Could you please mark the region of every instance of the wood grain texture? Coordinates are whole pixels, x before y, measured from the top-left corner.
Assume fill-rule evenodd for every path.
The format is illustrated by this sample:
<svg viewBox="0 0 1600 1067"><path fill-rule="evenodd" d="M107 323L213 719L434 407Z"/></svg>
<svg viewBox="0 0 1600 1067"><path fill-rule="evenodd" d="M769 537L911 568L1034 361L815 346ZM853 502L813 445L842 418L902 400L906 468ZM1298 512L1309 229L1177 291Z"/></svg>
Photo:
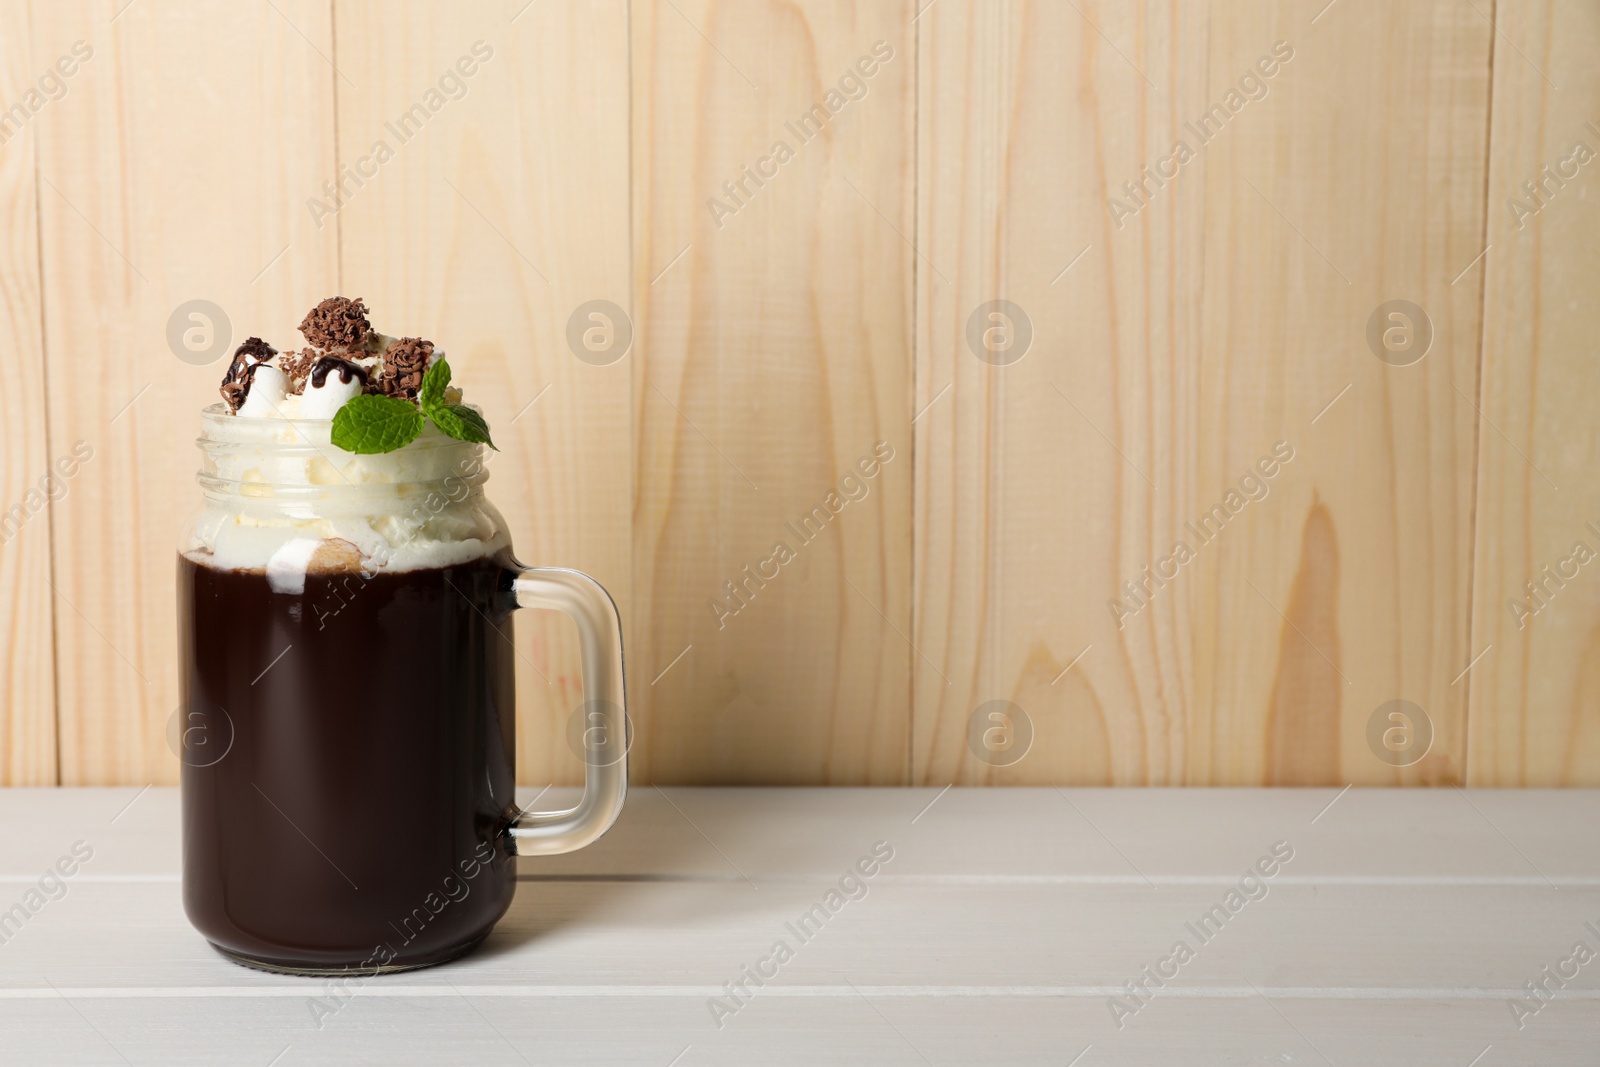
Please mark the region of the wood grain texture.
<svg viewBox="0 0 1600 1067"><path fill-rule="evenodd" d="M1600 446L1600 367L1593 356L1600 313L1594 294L1600 256L1600 72L1592 58L1600 44L1600 13L1591 7L1551 2L1497 4L1500 32L1494 51L1494 92L1485 258L1469 278L1482 284L1485 333L1480 403L1482 415L1473 652L1484 656L1472 672L1471 779L1479 785L1600 786L1600 564L1600 493L1596 492Z"/></svg>
<svg viewBox="0 0 1600 1067"><path fill-rule="evenodd" d="M650 0L633 4L635 288L644 358L635 364L636 433L634 691L639 726L633 756L641 780L660 782L887 784L907 781L911 479L910 408L915 48L909 3L855 5L838 2L728 4Z"/></svg>
<svg viewBox="0 0 1600 1067"><path fill-rule="evenodd" d="M1236 539L1229 528L1205 571L1207 608L1196 624L1196 712L1189 750L1190 782L1445 784L1464 780L1466 690L1459 677L1468 662L1473 505L1478 421L1470 399L1477 372L1481 311L1469 284L1451 284L1482 248L1491 26L1472 6L1441 2L1390 10L1334 7L1312 26L1310 10L1267 19L1265 6L1237 11L1213 25L1212 72L1235 80L1268 45L1260 37L1268 25L1296 51L1263 123L1226 129L1207 163L1207 270L1200 453L1210 466L1201 500L1217 499L1274 440L1285 440L1297 453ZM1398 367L1378 359L1366 336L1376 308L1397 298L1418 304L1431 321L1432 342L1420 361ZM1431 721L1431 746L1392 767L1369 746L1369 723L1393 700L1410 701Z"/></svg>
<svg viewBox="0 0 1600 1067"><path fill-rule="evenodd" d="M1205 20L1191 10L1146 20L1106 10L1085 16L1068 5L993 4L936 6L921 18L919 225L917 409L916 587L916 644L929 659L916 664L915 775L918 783L1157 782L1181 780L1181 731L1148 720L1170 714L1181 667L1149 655L1121 664L1104 604L1126 557L1144 556L1159 543L1149 526L1179 510L1152 489L1189 476L1168 453L1192 431L1199 308L1201 185L1183 180L1119 232L1106 212L1106 198L1158 149L1170 148L1169 131L1203 96ZM994 699L1015 703L1033 724L1033 750L1012 766L986 766L968 747L969 720ZM997 325L980 308L993 299L1014 302L1031 325L1033 342L1017 362L1003 349L988 363L968 335ZM1166 599L1169 613L1187 601L1181 589ZM995 335L996 347L1021 339Z"/></svg>
<svg viewBox="0 0 1600 1067"><path fill-rule="evenodd" d="M71 87L54 68L58 52L33 50L26 9L17 12L0 38L0 375L7 385L0 396L0 785L41 785L57 783L52 599L49 585L51 564L50 499L71 490L63 474L53 470L47 440L36 178L37 123L50 121L54 98ZM71 42L58 41L53 44L67 51Z"/></svg>
<svg viewBox="0 0 1600 1067"><path fill-rule="evenodd" d="M1478 318L1476 297L1450 280L1481 249L1490 27L1469 6L1436 3L1394 11L1345 6L1324 13L1248 4L1150 15L1105 5L1054 13L1027 5L935 8L923 21L922 235L930 269L919 275L918 402L954 379L953 396L931 409L918 448L916 640L955 684L917 674L917 781L1225 784L1458 781L1464 766L1465 689L1450 683L1467 661ZM1374 307L1396 297L1420 303L1433 319L1432 355L1409 368L1388 367L1367 350L1364 332ZM1010 768L988 767L968 750L966 724L975 707L998 698L1020 705L1036 731L1033 752ZM974 308L999 296L1021 304L1034 324L1033 350L1002 368L977 360L963 336ZM1406 771L1377 760L1366 743L1369 716L1396 697L1422 705L1434 726L1432 750ZM1028 41L1067 41L1070 77L1052 50L1035 57ZM1044 172L1067 174L1065 197L1036 177ZM1158 186L1140 168L1161 160L1169 177ZM1227 109L1199 134L1194 127L1213 105ZM1220 505L1215 526L1189 527Z"/></svg>
<svg viewBox="0 0 1600 1067"><path fill-rule="evenodd" d="M288 337L309 296L333 289L337 248L308 221L303 201L333 169L331 22L328 0L179 8L164 4L37 3L32 6L34 55L53 57L81 38L94 52L38 128L46 351L50 380L50 452L60 455L81 439L95 451L53 512L62 782L136 783L176 781L179 763L164 741L167 722L177 705L174 561L181 518L199 503L196 411L214 401L225 361L199 366L178 359L167 343L168 319L183 302L204 298L223 308L234 336Z"/></svg>
<svg viewBox="0 0 1600 1067"><path fill-rule="evenodd" d="M492 488L525 563L579 567L608 586L625 616L638 781L748 783L1411 784L1600 785L1600 587L1575 546L1600 552L1593 358L1597 162L1571 164L1576 143L1600 153L1600 15L1556 0L1197 4L600 0L470 7L294 0L221 5L169 0L33 0L0 14L0 111L22 100L28 121L0 146L0 362L10 384L0 416L0 512L19 504L79 443L93 454L0 551L0 782L172 782L164 729L177 700L172 555L178 522L196 502L195 410L213 401L223 362L193 366L168 350L168 317L193 298L221 306L234 343L253 332L287 345L305 307L335 290L368 298L380 326L438 340L497 430ZM578 700L576 639L563 619L519 618L519 773L529 783L578 781L566 727ZM1433 338L1420 362L1389 366L1368 349L1368 320L1391 299L1423 307ZM1402 768L1378 758L1367 728L1392 699L1419 705L1433 730L1426 756ZM1033 339L1019 363L983 362L968 337L982 304L1000 298L1022 307ZM1013 766L978 759L968 735L997 737L997 699L1027 713L1033 747ZM25 95L79 40L90 54L32 109ZM633 333L613 362L573 348L609 328ZM621 309L615 322L578 313L602 299Z"/></svg>
<svg viewBox="0 0 1600 1067"><path fill-rule="evenodd" d="M340 166L376 172L350 189L337 218L342 236L342 286L349 295L366 297L381 330L432 338L449 352L456 378L483 408L502 452L491 456L489 495L502 510L523 563L578 568L600 580L630 619L633 446L631 392L636 349L603 366L583 361L568 344L568 323L580 306L598 299L629 308L628 8L621 0L505 6L468 13L441 5L415 9L403 20L378 2L337 4L339 66L354 84L338 84ZM582 781L583 765L567 744L568 719L582 703L576 632L563 617L525 612L516 619L519 777L527 782ZM420 103L427 121L407 123L403 116ZM394 157L378 164L380 141ZM629 681L634 694L642 684L636 669Z"/></svg>

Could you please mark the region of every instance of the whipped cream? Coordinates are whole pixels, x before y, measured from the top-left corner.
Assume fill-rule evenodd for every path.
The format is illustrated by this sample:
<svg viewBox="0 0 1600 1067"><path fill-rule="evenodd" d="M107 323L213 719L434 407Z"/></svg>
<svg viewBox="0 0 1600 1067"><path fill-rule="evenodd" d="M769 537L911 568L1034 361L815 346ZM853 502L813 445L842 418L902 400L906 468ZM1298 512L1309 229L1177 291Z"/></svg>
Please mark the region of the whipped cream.
<svg viewBox="0 0 1600 1067"><path fill-rule="evenodd" d="M389 454L352 454L331 445L331 420L231 415L220 403L203 412L204 433L199 442L205 460L199 478L207 493L201 512L190 525L183 553L196 562L222 569L258 570L266 574L275 592L303 592L305 573L403 571L460 565L509 548L504 519L481 492L487 474L479 446L449 438L429 424L415 441Z"/></svg>
<svg viewBox="0 0 1600 1067"><path fill-rule="evenodd" d="M429 417L418 437L385 453L352 453L332 444L333 419L354 397L372 393L418 406L423 377L446 354L424 338L391 336L372 329L363 300L337 296L322 300L298 327L308 347L281 353L261 337L249 337L237 350L219 389L225 402L203 412L204 432L199 444L206 460L199 476L207 502L191 525L182 552L194 561L225 569L260 570L278 592L302 592L307 574L402 571L462 564L508 548L502 516L484 498L480 486L486 478L479 444L446 436ZM461 404L461 390L447 386L445 404ZM459 417L448 422L454 432L470 437Z"/></svg>

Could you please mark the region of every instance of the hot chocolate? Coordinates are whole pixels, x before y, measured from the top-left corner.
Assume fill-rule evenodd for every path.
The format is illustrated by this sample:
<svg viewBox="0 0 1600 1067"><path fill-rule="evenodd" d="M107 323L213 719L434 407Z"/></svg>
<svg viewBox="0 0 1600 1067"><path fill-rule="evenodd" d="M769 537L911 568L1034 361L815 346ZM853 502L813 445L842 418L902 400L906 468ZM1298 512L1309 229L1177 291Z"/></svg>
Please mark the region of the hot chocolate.
<svg viewBox="0 0 1600 1067"><path fill-rule="evenodd" d="M626 788L626 753L610 751L625 737L620 626L614 604L594 580L574 571L517 565L501 515L484 496L483 446L494 448L482 412L463 403L442 350L420 337L391 338L371 329L363 301L334 297L319 303L300 325L307 347L284 353L257 337L240 346L221 385L223 401L203 413L201 484L206 501L183 535L178 564L185 907L194 926L227 956L247 965L299 973L374 972L424 966L470 951L508 908L515 888L515 854L551 854L581 847L601 835L619 813ZM515 706L510 612L521 605L566 611L582 634L585 701L604 722L585 733L586 787L583 801L568 811L520 813L514 802Z"/></svg>
<svg viewBox="0 0 1600 1067"><path fill-rule="evenodd" d="M482 497L483 468L476 439L425 425L417 385L432 365L415 359L418 347L372 331L363 302L333 298L318 305L301 324L309 347L286 356L256 337L241 345L221 385L228 411L207 413L202 481L208 499L180 555L178 591L182 649L185 906L196 928L240 962L295 971L402 968L434 963L470 949L506 910L516 885L507 829L514 820L513 580L518 572L498 514ZM413 417L419 432L389 448L350 452L336 444L339 412L358 396ZM443 361L430 342L425 356Z"/></svg>
<svg viewBox="0 0 1600 1067"><path fill-rule="evenodd" d="M503 835L515 814L511 560L493 556L458 565L365 577L349 570L307 575L301 592L274 592L264 571L223 570L182 558L179 573L180 638L185 649L185 707L204 733L190 733L183 771L185 906L192 923L215 945L238 958L287 970L422 966L469 950L507 909L515 887L515 866Z"/></svg>

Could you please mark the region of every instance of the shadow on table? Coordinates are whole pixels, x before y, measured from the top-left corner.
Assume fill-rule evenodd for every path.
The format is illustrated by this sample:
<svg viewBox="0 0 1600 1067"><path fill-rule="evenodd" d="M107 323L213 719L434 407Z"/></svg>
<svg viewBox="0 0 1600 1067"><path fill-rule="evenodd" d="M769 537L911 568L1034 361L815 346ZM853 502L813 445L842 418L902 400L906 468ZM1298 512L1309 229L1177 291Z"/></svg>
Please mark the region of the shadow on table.
<svg viewBox="0 0 1600 1067"><path fill-rule="evenodd" d="M729 915L762 909L759 880L740 868L752 864L741 845L772 837L770 821L754 807L736 803L705 804L705 794L672 798L651 787L635 788L616 824L600 841L578 852L557 856L519 858L518 890L511 906L474 957L487 960L570 926L690 928L712 917L725 922ZM546 797L543 806L557 807L563 800Z"/></svg>

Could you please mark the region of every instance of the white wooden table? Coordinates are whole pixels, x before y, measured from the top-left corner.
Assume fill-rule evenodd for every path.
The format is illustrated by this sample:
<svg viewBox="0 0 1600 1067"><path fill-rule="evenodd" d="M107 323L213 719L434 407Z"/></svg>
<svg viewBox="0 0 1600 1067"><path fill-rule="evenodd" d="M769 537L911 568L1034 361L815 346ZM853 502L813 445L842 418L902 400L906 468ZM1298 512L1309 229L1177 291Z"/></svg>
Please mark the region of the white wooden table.
<svg viewBox="0 0 1600 1067"><path fill-rule="evenodd" d="M1567 965L1578 942L1600 954L1600 795L1592 792L1037 790L712 790L635 788L621 822L598 846L566 858L524 860L517 902L479 953L449 966L361 982L341 992L318 980L268 975L226 963L184 921L175 790L0 790L0 912L28 899L40 876L82 840L94 856L0 946L0 1064L635 1064L658 1067L716 1064L1328 1064L1468 1067L1600 1063L1600 958ZM804 942L790 928L879 842L894 854ZM1242 875L1278 844L1293 857L1228 905ZM723 986L756 966L778 974L738 1004ZM1146 969L1176 974L1140 1005L1123 987ZM1203 941L1195 926L1217 904L1228 917ZM1544 980L1555 993L1547 1005L1530 998L1524 983ZM763 964L781 938L793 957ZM738 1009L713 1022L712 997ZM1526 1001L1520 1029L1510 1000ZM1172 955L1181 939L1193 958Z"/></svg>

